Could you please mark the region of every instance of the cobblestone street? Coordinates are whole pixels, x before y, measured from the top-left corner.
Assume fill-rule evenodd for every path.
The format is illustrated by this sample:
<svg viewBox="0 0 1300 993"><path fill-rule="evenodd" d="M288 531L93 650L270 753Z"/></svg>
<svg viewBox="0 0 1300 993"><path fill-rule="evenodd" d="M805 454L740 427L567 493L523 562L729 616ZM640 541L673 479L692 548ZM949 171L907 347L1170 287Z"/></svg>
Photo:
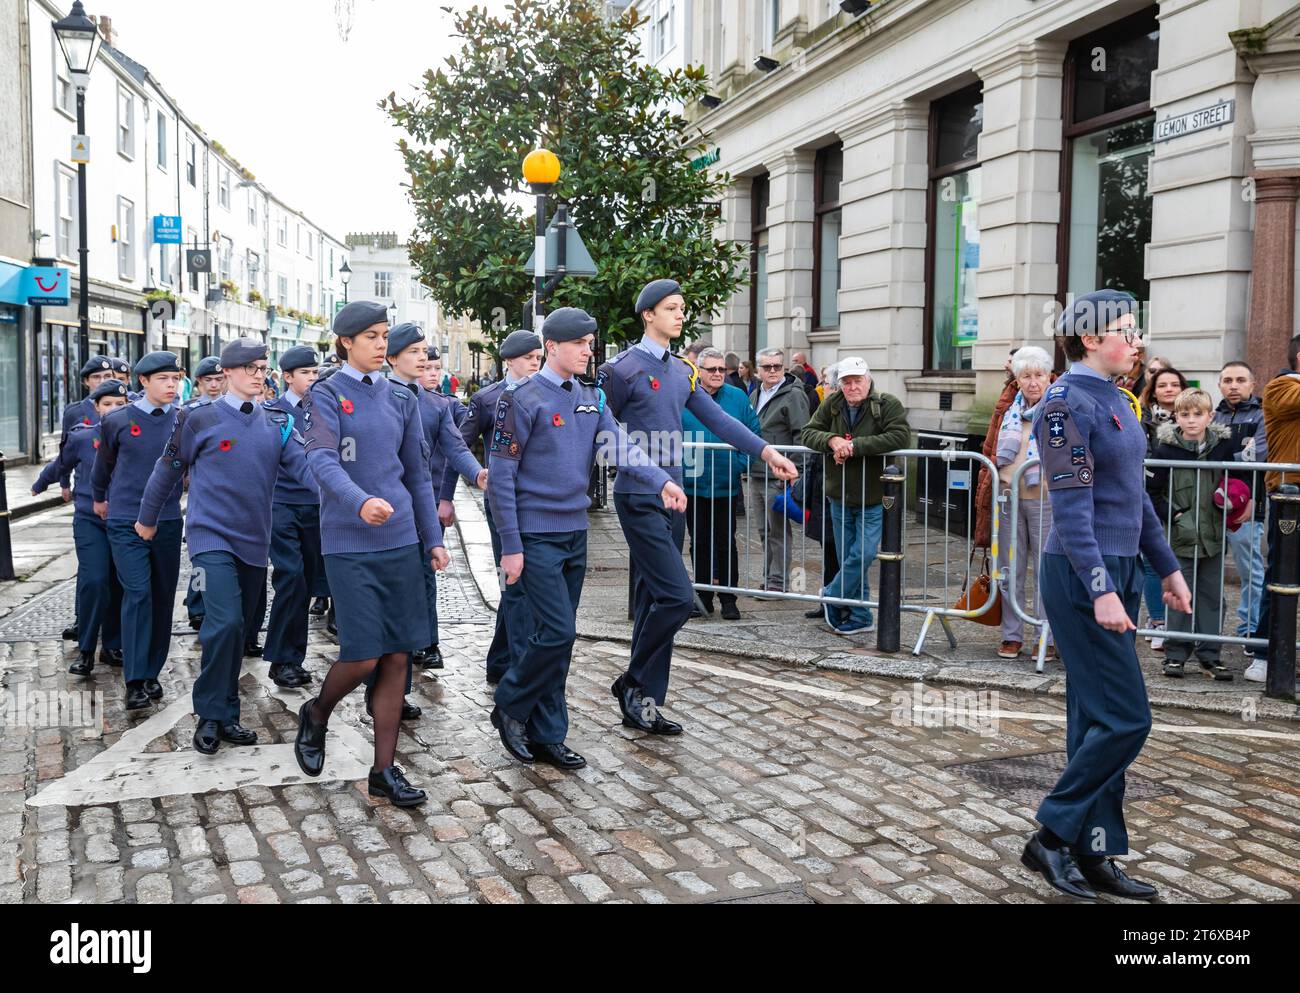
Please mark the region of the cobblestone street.
<svg viewBox="0 0 1300 993"><path fill-rule="evenodd" d="M614 640L580 640L570 675L571 745L588 758L590 767L571 777L546 766L525 768L508 759L487 719L492 700L481 670L492 614L479 600L466 550L457 547L444 588L444 674L419 676L413 698L426 714L402 730L398 761L431 801L415 812L371 805L364 794L371 730L356 693L331 723L330 766L322 781L304 781L288 752L304 692L278 690L253 659L241 684L245 722L264 744L206 759L192 753L188 691L198 663L194 636L178 625L162 703L145 721L126 717L117 673L99 666L85 689L101 696L74 726L42 726L40 702L83 688L65 675L71 647L57 640L70 615L70 510L22 520L13 530L21 581L0 588L0 670L7 709L0 735L0 903L601 902L1031 903L1063 900L1018 863L1034 810L1064 760L1064 697L1056 691L965 690L686 648L678 651L668 714L688 726L682 739L652 739L622 729L608 686L624 665L626 646ZM1156 728L1128 780L1133 874L1160 887L1165 902L1284 902L1300 896L1300 734L1293 721L1156 707ZM308 668L319 681L328 667L334 642L314 629Z"/></svg>

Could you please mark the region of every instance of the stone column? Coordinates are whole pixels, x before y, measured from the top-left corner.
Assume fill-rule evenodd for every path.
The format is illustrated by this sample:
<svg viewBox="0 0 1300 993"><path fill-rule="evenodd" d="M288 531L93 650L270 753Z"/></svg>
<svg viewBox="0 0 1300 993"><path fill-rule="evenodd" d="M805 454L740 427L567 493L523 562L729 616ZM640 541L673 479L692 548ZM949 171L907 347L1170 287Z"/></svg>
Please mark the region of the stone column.
<svg viewBox="0 0 1300 993"><path fill-rule="evenodd" d="M1247 338L1247 357L1262 384L1288 365L1288 347L1296 326L1295 297L1296 263L1296 216L1297 196L1300 191L1300 170L1262 170L1252 174L1255 193L1255 223L1253 253L1253 272Z"/></svg>
<svg viewBox="0 0 1300 993"><path fill-rule="evenodd" d="M788 358L791 350L807 349L812 313L812 291L815 152L811 151L784 152L768 164L770 199L767 213L768 231L768 346L786 348Z"/></svg>
<svg viewBox="0 0 1300 993"><path fill-rule="evenodd" d="M743 264L747 266L752 234L752 178L737 178L726 188L722 201L722 218L715 227L715 238L740 244L744 252ZM748 343L750 308L750 284L747 280L726 304L712 322L711 341L714 346L724 351L734 351L743 358L748 358Z"/></svg>

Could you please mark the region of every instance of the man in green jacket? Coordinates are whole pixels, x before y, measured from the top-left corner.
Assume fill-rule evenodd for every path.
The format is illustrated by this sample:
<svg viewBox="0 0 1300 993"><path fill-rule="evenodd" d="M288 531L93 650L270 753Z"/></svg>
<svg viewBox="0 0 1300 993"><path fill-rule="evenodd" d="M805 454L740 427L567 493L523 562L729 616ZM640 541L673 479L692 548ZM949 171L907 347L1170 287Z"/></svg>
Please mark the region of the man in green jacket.
<svg viewBox="0 0 1300 993"><path fill-rule="evenodd" d="M825 465L825 494L830 502L835 539L841 560L840 572L822 591L822 597L867 601L870 597L868 573L879 549L883 519L881 478L887 454L910 446L911 434L904 407L896 397L875 390L866 361L857 357L844 360L837 368L840 391L826 398L801 433L804 446L828 456ZM823 614L831 629L841 635L865 634L874 630L874 618L867 607L841 608L826 603Z"/></svg>

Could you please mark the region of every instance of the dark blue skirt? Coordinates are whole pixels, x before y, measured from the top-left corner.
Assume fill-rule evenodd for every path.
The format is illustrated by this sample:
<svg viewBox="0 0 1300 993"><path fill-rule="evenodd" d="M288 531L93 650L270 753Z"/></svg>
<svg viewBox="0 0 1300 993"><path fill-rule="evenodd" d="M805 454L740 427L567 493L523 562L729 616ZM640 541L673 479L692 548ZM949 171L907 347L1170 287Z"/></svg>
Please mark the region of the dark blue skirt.
<svg viewBox="0 0 1300 993"><path fill-rule="evenodd" d="M323 555L324 563L333 597L340 648L339 660L343 662L365 661L389 654L411 652L425 648L433 642L425 594L425 579L421 562L422 550L417 544L387 551Z"/></svg>

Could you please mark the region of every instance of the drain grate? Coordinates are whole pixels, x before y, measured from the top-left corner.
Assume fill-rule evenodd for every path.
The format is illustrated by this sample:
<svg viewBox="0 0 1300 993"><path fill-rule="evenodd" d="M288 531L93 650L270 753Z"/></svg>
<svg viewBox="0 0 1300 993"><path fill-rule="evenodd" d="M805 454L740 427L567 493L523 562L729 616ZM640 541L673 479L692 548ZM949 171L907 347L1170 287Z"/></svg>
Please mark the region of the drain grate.
<svg viewBox="0 0 1300 993"><path fill-rule="evenodd" d="M988 789L1012 799L1025 806L1036 808L1055 785L1067 764L1066 752L1049 752L1007 758L950 765L947 769L971 780ZM1127 800L1144 800L1173 794L1175 790L1130 772L1126 777L1125 796Z"/></svg>
<svg viewBox="0 0 1300 993"><path fill-rule="evenodd" d="M816 901L809 896L802 886L770 891L732 899L713 901L713 903L723 905L757 904L762 905L818 905Z"/></svg>

